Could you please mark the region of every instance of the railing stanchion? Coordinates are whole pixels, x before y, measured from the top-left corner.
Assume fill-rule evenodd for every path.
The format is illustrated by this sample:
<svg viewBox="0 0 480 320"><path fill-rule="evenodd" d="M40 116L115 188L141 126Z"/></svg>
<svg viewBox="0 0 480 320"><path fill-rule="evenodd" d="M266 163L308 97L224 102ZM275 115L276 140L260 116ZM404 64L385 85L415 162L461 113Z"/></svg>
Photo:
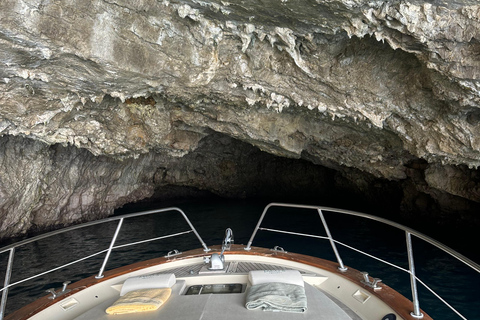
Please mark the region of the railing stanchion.
<svg viewBox="0 0 480 320"><path fill-rule="evenodd" d="M9 286L12 272L15 248L11 248L10 250L7 268L4 281L4 289L2 293L2 296L0 308L0 320L3 320L5 312L8 295L9 288L7 287Z"/></svg>
<svg viewBox="0 0 480 320"><path fill-rule="evenodd" d="M321 209L317 209L318 212L325 230L327 234L327 236L329 240L339 265L338 269L342 272L344 272L348 270L348 268L344 266L343 262L337 249L334 241L327 224L322 211Z"/></svg>
<svg viewBox="0 0 480 320"><path fill-rule="evenodd" d="M122 218L121 218L118 223L117 228L110 244L109 248L107 252L103 263L98 275L94 277L97 279L100 279L104 277L103 273L107 263L113 247L116 241L116 239L120 231L124 219Z"/></svg>
<svg viewBox="0 0 480 320"><path fill-rule="evenodd" d="M417 289L415 273L414 259L413 254L413 249L411 237L411 233L406 230L406 238L407 250L409 266L410 279L412 295L413 308L413 312L410 313L412 317L418 319L422 319L424 315L421 313L420 309Z"/></svg>
<svg viewBox="0 0 480 320"><path fill-rule="evenodd" d="M251 245L256 234L259 229L265 215L268 210L273 204L270 204L265 207L259 220L248 242L246 247L243 249L247 251L251 250Z"/></svg>
<svg viewBox="0 0 480 320"><path fill-rule="evenodd" d="M212 250L205 244L205 243L197 231L188 218L185 213L181 210L177 208L176 210L181 213L181 214L186 222L187 222L191 229L194 233L204 249L204 252L208 252Z"/></svg>

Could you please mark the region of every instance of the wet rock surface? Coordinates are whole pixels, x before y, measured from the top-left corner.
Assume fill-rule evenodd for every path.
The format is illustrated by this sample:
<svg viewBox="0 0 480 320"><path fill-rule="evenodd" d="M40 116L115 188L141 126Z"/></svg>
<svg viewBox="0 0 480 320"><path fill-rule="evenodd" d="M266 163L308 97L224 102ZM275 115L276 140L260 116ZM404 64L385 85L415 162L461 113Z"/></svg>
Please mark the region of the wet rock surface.
<svg viewBox="0 0 480 320"><path fill-rule="evenodd" d="M2 237L30 230L107 216L123 204L149 197L166 186L187 186L231 197L260 195L274 185L292 189L334 185L371 198L380 197L383 189L404 212L429 212L433 216L476 220L475 209L480 198L477 168L480 164L479 57L480 6L474 1L261 1L226 2L222 1L71 1L8 0L0 2L0 163L0 208ZM261 171L264 184L259 184L255 172Z"/></svg>

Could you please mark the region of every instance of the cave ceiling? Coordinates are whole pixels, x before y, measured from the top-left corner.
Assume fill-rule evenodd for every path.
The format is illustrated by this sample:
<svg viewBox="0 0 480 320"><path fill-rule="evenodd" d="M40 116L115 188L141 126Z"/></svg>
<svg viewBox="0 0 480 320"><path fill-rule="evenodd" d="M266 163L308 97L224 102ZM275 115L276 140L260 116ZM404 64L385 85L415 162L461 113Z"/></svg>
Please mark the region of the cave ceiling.
<svg viewBox="0 0 480 320"><path fill-rule="evenodd" d="M0 210L4 218L1 228L8 235L24 231L46 220L82 220L88 212L93 218L104 215L127 201L137 200L152 194L159 161L163 167L195 151L203 139L215 134L222 134L270 154L290 159L301 159L338 171L358 170L379 179L401 181L411 177L412 163L424 162L421 190L435 194L432 189L479 203L480 196L476 170L480 163L480 7L476 1L447 1L285 0L199 1L3 0L0 4L0 144L5 147L0 159L3 168L0 178ZM65 182L54 179L55 171L71 177L89 176L91 184L71 179ZM79 173L69 172L68 168L85 168ZM28 173L15 173L15 163L20 168Z"/></svg>

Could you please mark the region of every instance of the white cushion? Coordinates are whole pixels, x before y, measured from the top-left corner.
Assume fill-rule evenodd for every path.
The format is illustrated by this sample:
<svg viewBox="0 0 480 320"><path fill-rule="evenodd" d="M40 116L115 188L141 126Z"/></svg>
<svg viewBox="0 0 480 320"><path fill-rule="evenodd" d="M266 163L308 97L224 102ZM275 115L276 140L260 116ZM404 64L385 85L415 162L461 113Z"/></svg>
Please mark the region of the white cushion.
<svg viewBox="0 0 480 320"><path fill-rule="evenodd" d="M304 285L303 277L298 270L257 270L249 272L249 280L252 285L260 284L265 283L276 282L292 284L298 285L303 287Z"/></svg>
<svg viewBox="0 0 480 320"><path fill-rule="evenodd" d="M175 274L172 273L168 274L151 274L128 278L124 283L120 292L120 296L122 296L128 292L135 290L144 289L170 288L176 283L176 279Z"/></svg>

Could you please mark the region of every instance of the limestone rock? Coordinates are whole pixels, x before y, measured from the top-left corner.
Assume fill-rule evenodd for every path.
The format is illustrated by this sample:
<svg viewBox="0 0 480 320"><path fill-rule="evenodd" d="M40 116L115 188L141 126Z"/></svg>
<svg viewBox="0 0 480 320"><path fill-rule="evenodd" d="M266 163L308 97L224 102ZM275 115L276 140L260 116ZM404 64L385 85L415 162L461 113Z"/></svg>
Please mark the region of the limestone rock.
<svg viewBox="0 0 480 320"><path fill-rule="evenodd" d="M72 147L50 146L34 140L11 136L0 138L0 164L1 168L0 191L0 238L21 234L31 230L42 230L46 228L68 225L75 221L85 221L97 219L113 213L113 209L129 202L152 195L154 189L152 183L151 155L136 160L114 161L103 156L95 157L86 150Z"/></svg>
<svg viewBox="0 0 480 320"><path fill-rule="evenodd" d="M354 0L304 1L297 0L228 2L224 1L93 0L77 1L5 0L0 3L0 133L11 146L2 151L8 160L13 154L21 162L26 159L14 137L25 137L21 141L39 152L35 154L40 164L30 171L48 183L63 183L46 178L54 172L66 170L77 153L99 167L112 165L108 177L124 171L130 163L162 156L171 160L191 154L205 137L218 132L250 144L277 156L306 160L347 174L351 168L380 179L400 181L408 178L406 165L421 158L431 164L426 180L432 188L474 201L479 201L475 187L461 185L460 176L472 177L480 162L480 66L479 55L480 5L474 0L440 1L376 1ZM93 178L84 189L71 181L57 188L78 194L78 199L67 204L54 195L41 198L59 208L49 219L71 214L71 222L95 210L107 212L125 202L124 198L139 199L152 193L153 184L139 192L150 165L139 165L139 173L128 177L133 186L120 186L127 181L118 181L118 191L108 191L110 204L103 207L88 196L101 183ZM42 206L39 201L40 184L26 181L16 187L29 197L28 206ZM52 163L49 146L70 146L66 160ZM23 175L13 171L14 179L3 173L0 180L5 190L11 190ZM10 205L0 198L0 210L7 213L32 211L18 204ZM5 226L26 225L15 229L24 230L32 221L23 222L19 215L4 221ZM451 183L437 183L446 171Z"/></svg>

